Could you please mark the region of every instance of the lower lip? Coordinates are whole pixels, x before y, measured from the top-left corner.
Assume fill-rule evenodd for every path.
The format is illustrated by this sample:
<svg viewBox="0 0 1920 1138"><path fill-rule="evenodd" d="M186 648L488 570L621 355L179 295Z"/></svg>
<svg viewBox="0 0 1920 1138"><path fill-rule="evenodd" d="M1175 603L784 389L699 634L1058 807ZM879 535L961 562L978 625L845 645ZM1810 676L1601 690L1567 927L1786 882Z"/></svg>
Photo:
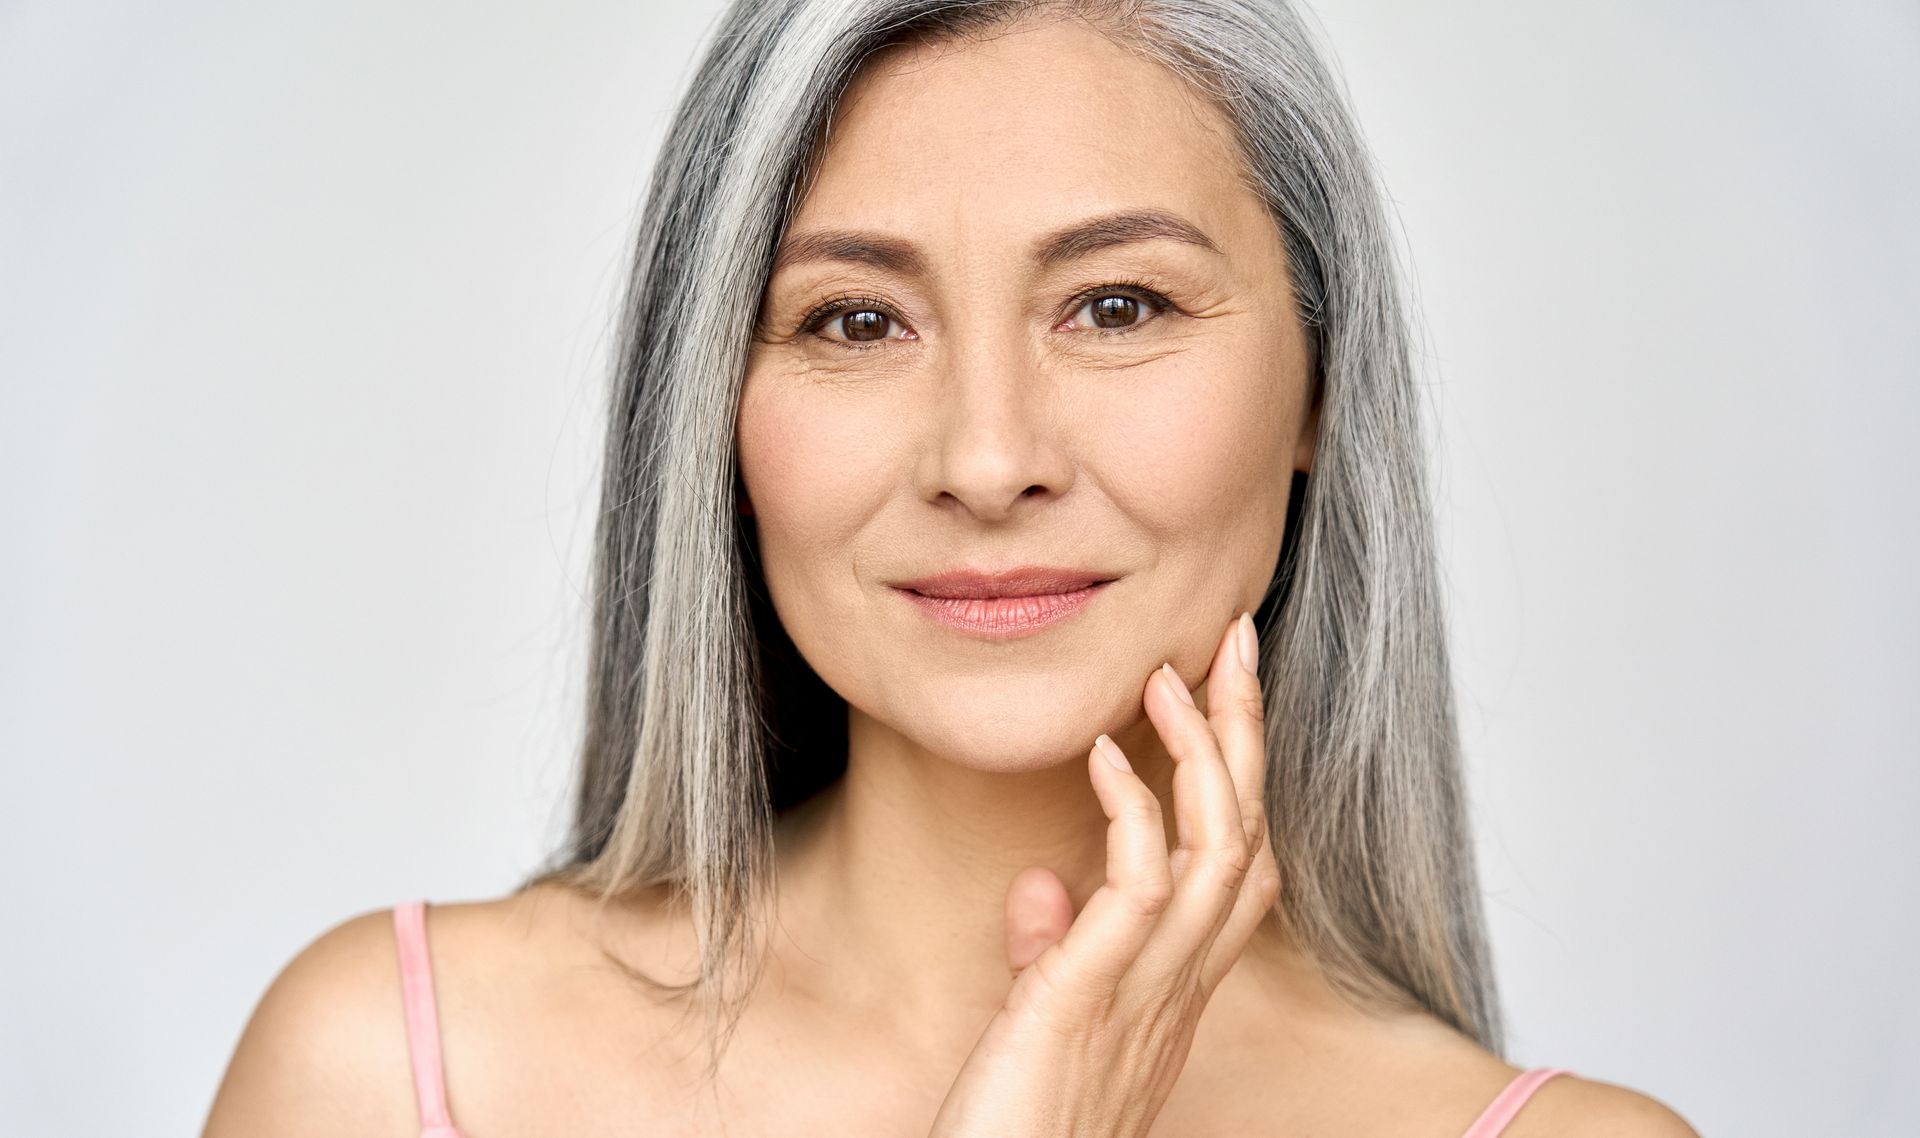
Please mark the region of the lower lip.
<svg viewBox="0 0 1920 1138"><path fill-rule="evenodd" d="M937 598L902 589L901 593L935 620L959 631L994 639L1009 639L1031 634L1061 622L1081 610L1108 582L1101 582L1078 590L1055 594L985 598Z"/></svg>

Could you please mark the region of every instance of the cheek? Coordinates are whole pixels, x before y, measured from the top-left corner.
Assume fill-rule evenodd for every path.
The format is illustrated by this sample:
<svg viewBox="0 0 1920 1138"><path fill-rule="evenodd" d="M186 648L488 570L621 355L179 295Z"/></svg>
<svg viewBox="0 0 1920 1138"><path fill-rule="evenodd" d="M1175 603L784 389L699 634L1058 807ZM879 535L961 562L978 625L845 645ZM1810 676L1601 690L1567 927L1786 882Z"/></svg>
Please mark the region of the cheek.
<svg viewBox="0 0 1920 1138"><path fill-rule="evenodd" d="M741 477L752 505L770 585L776 572L788 579L805 576L811 568L830 569L825 560L843 552L886 494L890 456L874 442L892 436L872 420L874 409L802 389L782 376L757 382L750 376L741 397L737 441ZM842 565L836 576L849 576Z"/></svg>
<svg viewBox="0 0 1920 1138"><path fill-rule="evenodd" d="M1234 353L1205 360L1187 358L1179 362L1179 379L1158 378L1134 389L1101 418L1106 436L1097 448L1106 483L1140 524L1150 527L1171 547L1199 542L1218 548L1224 529L1254 521L1259 529L1277 525L1287 497L1293 440L1288 431L1291 395L1280 369Z"/></svg>
<svg viewBox="0 0 1920 1138"><path fill-rule="evenodd" d="M775 615L803 656L830 688L856 703L871 704L870 684L885 671L863 621L848 618L872 601L861 595L861 582L871 575L870 535L874 519L903 478L897 456L887 442L899 437L899 422L886 423L888 399L847 399L844 393L809 384L806 378L777 372L756 384L751 374L742 395L737 428L738 462L754 516L743 520L757 531L761 567Z"/></svg>

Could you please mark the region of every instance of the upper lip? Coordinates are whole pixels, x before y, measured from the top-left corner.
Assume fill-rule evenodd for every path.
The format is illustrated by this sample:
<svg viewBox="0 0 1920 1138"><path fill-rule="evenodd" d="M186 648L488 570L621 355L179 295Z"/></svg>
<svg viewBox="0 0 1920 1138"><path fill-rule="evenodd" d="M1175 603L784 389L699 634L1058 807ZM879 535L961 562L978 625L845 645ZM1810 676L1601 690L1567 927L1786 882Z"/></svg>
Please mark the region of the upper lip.
<svg viewBox="0 0 1920 1138"><path fill-rule="evenodd" d="M1083 569L1028 565L997 571L964 568L949 570L917 579L896 583L895 587L938 598L988 598L1055 594L1069 592L1114 579L1113 575Z"/></svg>

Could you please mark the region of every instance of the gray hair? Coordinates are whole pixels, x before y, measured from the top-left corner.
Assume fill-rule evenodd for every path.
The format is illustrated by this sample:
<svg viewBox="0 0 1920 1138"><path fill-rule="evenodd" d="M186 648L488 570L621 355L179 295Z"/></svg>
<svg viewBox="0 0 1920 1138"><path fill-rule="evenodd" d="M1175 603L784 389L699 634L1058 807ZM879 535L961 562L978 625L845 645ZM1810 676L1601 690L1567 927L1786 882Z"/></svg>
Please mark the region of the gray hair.
<svg viewBox="0 0 1920 1138"><path fill-rule="evenodd" d="M1320 417L1311 478L1295 473L1287 532L1269 593L1257 611L1268 709L1268 806L1284 890L1278 916L1345 994L1371 1006L1426 1010L1498 1055L1505 1046L1466 814L1411 350L1412 330L1381 188L1341 86L1290 0L737 0L728 7L676 113L652 174L620 324L596 543L587 721L570 836L529 883L563 882L606 900L662 885L691 910L700 956L696 981L655 988L704 996L714 1067L758 978L773 869L773 819L845 771L845 704L802 660L769 607L752 529L737 514L736 413L749 344L776 247L820 160L826 125L847 85L867 56L895 44L962 39L1033 17L1078 18L1180 76L1224 111L1244 159L1244 175L1283 233L1300 322L1309 332Z"/></svg>

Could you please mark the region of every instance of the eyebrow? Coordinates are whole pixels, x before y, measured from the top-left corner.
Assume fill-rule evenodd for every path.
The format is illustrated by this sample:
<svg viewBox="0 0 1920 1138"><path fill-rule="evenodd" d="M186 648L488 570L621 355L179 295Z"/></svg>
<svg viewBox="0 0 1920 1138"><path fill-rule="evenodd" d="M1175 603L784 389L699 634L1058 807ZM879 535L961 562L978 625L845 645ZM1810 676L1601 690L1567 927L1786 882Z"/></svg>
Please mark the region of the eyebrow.
<svg viewBox="0 0 1920 1138"><path fill-rule="evenodd" d="M1030 253L1034 263L1046 269L1114 246L1167 238L1224 256L1218 246L1198 227L1176 214L1163 209L1149 208L1114 211L1078 222L1037 239ZM833 261L868 265L903 276L927 276L927 259L912 242L876 233L852 230L815 230L789 236L777 250L772 270L815 261Z"/></svg>

